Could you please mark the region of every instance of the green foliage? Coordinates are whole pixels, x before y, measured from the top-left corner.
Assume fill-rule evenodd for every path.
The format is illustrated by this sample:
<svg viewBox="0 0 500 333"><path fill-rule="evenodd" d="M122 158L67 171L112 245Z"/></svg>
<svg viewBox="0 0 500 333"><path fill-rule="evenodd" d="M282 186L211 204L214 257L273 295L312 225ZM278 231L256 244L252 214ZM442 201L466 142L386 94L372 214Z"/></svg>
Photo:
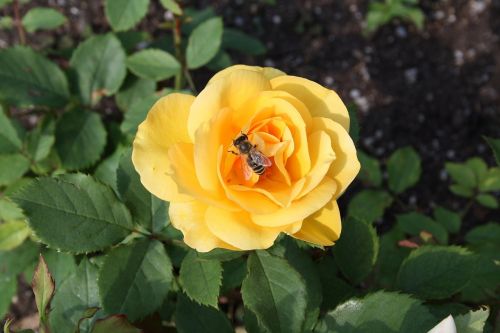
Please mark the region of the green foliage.
<svg viewBox="0 0 500 333"><path fill-rule="evenodd" d="M133 229L130 214L126 206L119 202L112 190L97 182L91 176L82 176L78 184L67 180L46 177L35 180L13 196L14 201L23 209L28 219L30 226L40 239L51 247L75 253L83 253L101 250L117 243L124 239ZM100 230L97 235L94 230Z"/></svg>
<svg viewBox="0 0 500 333"><path fill-rule="evenodd" d="M368 184L373 186L378 187L382 185L382 174L379 161L377 159L373 158L359 150L357 155L359 160L361 164L361 169L358 178L364 182Z"/></svg>
<svg viewBox="0 0 500 333"><path fill-rule="evenodd" d="M383 216L385 209L389 207L392 203L393 199L388 192L379 190L364 190L360 192L350 201L348 209L348 215L369 223L372 223L379 219Z"/></svg>
<svg viewBox="0 0 500 333"><path fill-rule="evenodd" d="M411 213L403 214L397 216L397 220L398 226L401 230L410 235L414 236L418 236L422 232L428 232L436 239L438 243L443 244L448 244L448 234L446 229L441 225L437 223L430 218L424 215L414 212Z"/></svg>
<svg viewBox="0 0 500 333"><path fill-rule="evenodd" d="M7 103L17 106L44 106L56 108L64 106L67 102L69 97L68 82L62 71L53 63L46 58L30 48L22 46L17 46L0 51L0 100Z"/></svg>
<svg viewBox="0 0 500 333"><path fill-rule="evenodd" d="M114 34L109 33L105 35L91 37L79 45L72 55L70 63L72 67L76 72L80 95L83 103L87 105L94 105L99 101L101 97L112 95L118 91L126 75L126 68L125 61L126 55L119 41Z"/></svg>
<svg viewBox="0 0 500 333"><path fill-rule="evenodd" d="M18 246L23 243L25 239L29 236L30 230L24 221L11 221L1 224L0 225L0 251L5 251L10 250Z"/></svg>
<svg viewBox="0 0 500 333"><path fill-rule="evenodd" d="M403 192L417 183L420 177L421 171L421 161L417 152L412 147L407 147L396 150L390 157L387 164L389 189L398 194Z"/></svg>
<svg viewBox="0 0 500 333"><path fill-rule="evenodd" d="M474 256L469 252L462 248L454 246L447 247L439 246L424 246L412 252L408 258L402 263L398 276L398 285L403 291L411 293L425 299L444 299L449 297L463 289L470 280L476 264Z"/></svg>
<svg viewBox="0 0 500 333"><path fill-rule="evenodd" d="M42 255L40 255L38 264L35 270L32 282L32 286L35 298L36 305L39 313L42 327L47 327L48 323L47 322L48 319L47 316L49 309L49 305L51 301L54 294L55 288L55 283L53 278L49 271L48 267ZM43 329L44 331L47 329Z"/></svg>
<svg viewBox="0 0 500 333"><path fill-rule="evenodd" d="M323 321L314 331L320 333L347 333L362 332L385 333L394 333L401 332L414 333L426 332L431 328L436 321L430 313L421 303L421 302L406 295L390 292L381 291L369 295L361 299L352 299L338 306L335 310L328 312Z"/></svg>
<svg viewBox="0 0 500 333"><path fill-rule="evenodd" d="M416 6L417 2L416 0L386 0L382 2L376 1L371 2L366 19L365 32L368 33L372 33L382 26L390 22L395 18L400 18L412 22L417 28L422 29L424 24L425 17L423 12L420 8Z"/></svg>
<svg viewBox="0 0 500 333"><path fill-rule="evenodd" d="M189 38L188 45L186 51L186 58L187 64L190 69L196 69L208 63L217 53L221 45L223 32L223 23L221 18L215 17L217 18L212 18L202 23L194 29Z"/></svg>
<svg viewBox="0 0 500 333"><path fill-rule="evenodd" d="M141 333L141 330L133 326L128 322L126 318L120 315L116 315L101 319L96 321L92 330L92 333L106 333L110 332L121 333Z"/></svg>
<svg viewBox="0 0 500 333"><path fill-rule="evenodd" d="M22 23L25 29L29 32L34 32L38 30L47 30L54 29L64 24L67 20L65 16L58 11L51 8L36 7L31 9L26 13L22 19Z"/></svg>
<svg viewBox="0 0 500 333"><path fill-rule="evenodd" d="M90 111L80 110L74 110L63 115L59 120L56 126L55 139L55 147L61 159L63 167L69 170L77 170L86 168L96 163L103 151L106 144L106 131L99 115Z"/></svg>
<svg viewBox="0 0 500 333"><path fill-rule="evenodd" d="M259 323L264 327L271 332L301 332L304 320L307 304L305 283L298 273L283 259L272 256L266 252L262 251L258 251L249 256L248 263L248 274L243 283L241 291L244 303L257 317Z"/></svg>
<svg viewBox="0 0 500 333"><path fill-rule="evenodd" d="M177 74L181 70L181 66L177 60L170 54L164 51L155 49L146 49L129 56L126 62L129 70L139 77L156 81L165 80Z"/></svg>
<svg viewBox="0 0 500 333"><path fill-rule="evenodd" d="M182 10L176 1L172 0L160 0L160 2L163 6L165 9L169 10L175 14L178 15L182 15L183 11Z"/></svg>
<svg viewBox="0 0 500 333"><path fill-rule="evenodd" d="M344 275L354 284L358 284L364 280L371 272L376 262L379 249L379 241L374 228L370 225L355 218L351 218L344 222L342 236L337 243L333 250L334 257L339 268Z"/></svg>
<svg viewBox="0 0 500 333"><path fill-rule="evenodd" d="M457 330L457 332L462 333L482 333L486 320L489 315L489 309L479 309L481 310L471 311L466 314L457 316L455 319L455 323Z"/></svg>
<svg viewBox="0 0 500 333"><path fill-rule="evenodd" d="M222 48L227 49L239 51L245 54L252 55L261 55L265 53L266 49L264 45L257 39L241 31L235 29L229 28L225 28L223 32L222 41Z"/></svg>
<svg viewBox="0 0 500 333"><path fill-rule="evenodd" d="M220 261L214 260L200 259L195 251L190 251L183 260L180 270L179 279L185 292L191 299L200 304L210 306L217 308L218 301L218 297L222 281L222 267Z"/></svg>
<svg viewBox="0 0 500 333"><path fill-rule="evenodd" d="M105 10L106 16L113 30L118 31L128 30L133 27L146 15L149 3L149 0L105 0Z"/></svg>
<svg viewBox="0 0 500 333"><path fill-rule="evenodd" d="M132 244L121 246L112 250L106 257L99 274L99 292L104 310L109 313L121 313L127 315L130 320L134 321L152 313L160 307L171 286L172 280L172 265L161 243L153 240L143 239ZM127 274L123 274L126 270Z"/></svg>
<svg viewBox="0 0 500 333"><path fill-rule="evenodd" d="M119 108L123 111L128 111L133 104L141 100L146 96L153 95L156 89L156 83L154 80L144 79L134 79L136 78L126 81L121 90L117 93L116 97L116 101Z"/></svg>

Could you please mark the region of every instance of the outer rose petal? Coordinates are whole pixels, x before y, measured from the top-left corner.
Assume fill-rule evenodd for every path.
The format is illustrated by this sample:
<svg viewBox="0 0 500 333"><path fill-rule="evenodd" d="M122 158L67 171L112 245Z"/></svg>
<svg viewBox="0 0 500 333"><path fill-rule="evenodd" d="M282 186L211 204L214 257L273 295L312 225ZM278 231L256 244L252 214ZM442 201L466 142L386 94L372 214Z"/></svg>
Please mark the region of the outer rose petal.
<svg viewBox="0 0 500 333"><path fill-rule="evenodd" d="M337 188L335 181L328 177L325 177L320 184L307 195L300 199L292 203L289 207L280 209L274 213L257 215L257 214L250 215L253 222L264 227L277 227L286 225L298 220L302 220L317 211L331 200Z"/></svg>
<svg viewBox="0 0 500 333"><path fill-rule="evenodd" d="M200 252L207 252L215 248L223 248L235 250L236 248L222 241L210 232L205 222L205 214L208 206L201 202L196 200L179 203L177 202L170 203L169 212L170 219L174 227L180 230L184 236L184 243Z"/></svg>
<svg viewBox="0 0 500 333"><path fill-rule="evenodd" d="M296 233L291 236L305 241L324 246L328 246L333 245L334 241L339 238L341 231L341 219L339 209L336 201L332 200L320 210L308 217L303 221L302 228Z"/></svg>
<svg viewBox="0 0 500 333"><path fill-rule="evenodd" d="M132 159L135 168L139 174L143 185L152 193L158 197L167 201L178 200L187 200L186 196L180 195L176 184L168 173L170 162L166 153L169 147L177 143L190 143L191 141L187 132L187 121L190 107L195 98L193 96L179 93L174 93L164 97L157 101L149 112L146 119L140 124L133 144Z"/></svg>
<svg viewBox="0 0 500 333"><path fill-rule="evenodd" d="M302 221L296 222L287 227L281 228L277 228L261 227L253 223L250 219L249 214L243 212L237 213L231 212L211 206L207 210L205 216L207 225L210 231L219 238L229 244L242 250L263 249L269 248L274 242L280 232L288 232L292 231L301 225Z"/></svg>
<svg viewBox="0 0 500 333"><path fill-rule="evenodd" d="M262 73L246 70L234 70L226 76L206 86L196 98L191 107L190 113L187 126L189 135L194 143L195 138L195 134L200 125L216 116L223 108L229 108L235 111L239 110L247 103L255 98L260 92L272 89L269 81Z"/></svg>
<svg viewBox="0 0 500 333"><path fill-rule="evenodd" d="M246 70L261 73L270 80L271 79L278 76L286 75L287 74L275 68L269 67L263 67L243 65L233 65L217 73L210 79L209 84L217 80L225 77L231 73L236 70Z"/></svg>
<svg viewBox="0 0 500 333"><path fill-rule="evenodd" d="M340 124L348 131L350 122L348 112L346 107L336 92L328 89L314 82L301 77L291 76L280 76L271 80L271 83L273 90L281 90L290 93L304 103L308 108L313 117L323 117L331 119Z"/></svg>
<svg viewBox="0 0 500 333"><path fill-rule="evenodd" d="M330 136L333 148L336 155L336 159L332 164L328 172L328 176L334 179L338 182L339 186L334 198L337 198L343 193L350 183L354 180L360 169L360 164L357 157L355 145L346 130L341 126L330 119L318 117L314 117L312 126L314 130L323 130Z"/></svg>

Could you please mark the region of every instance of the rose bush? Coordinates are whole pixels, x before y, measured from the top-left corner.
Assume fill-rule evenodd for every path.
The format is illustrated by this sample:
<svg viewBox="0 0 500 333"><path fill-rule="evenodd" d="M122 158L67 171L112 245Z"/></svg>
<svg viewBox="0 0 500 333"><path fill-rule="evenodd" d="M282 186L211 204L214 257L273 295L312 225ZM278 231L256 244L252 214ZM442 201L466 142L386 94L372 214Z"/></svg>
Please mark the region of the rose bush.
<svg viewBox="0 0 500 333"><path fill-rule="evenodd" d="M281 232L302 240L320 245L331 245L340 237L341 221L337 200L356 176L360 168L354 144L349 135L349 117L346 107L335 92L307 79L288 75L276 69L236 65L217 73L197 97L179 93L174 93L160 99L150 110L144 122L140 125L133 144L132 160L144 186L157 197L170 202L169 215L173 226L182 231L185 243L201 252L219 248L238 250L262 249L270 247ZM243 132L247 134L251 142L273 162L261 177L253 172L248 180L241 171L246 156L231 154L232 141Z"/></svg>

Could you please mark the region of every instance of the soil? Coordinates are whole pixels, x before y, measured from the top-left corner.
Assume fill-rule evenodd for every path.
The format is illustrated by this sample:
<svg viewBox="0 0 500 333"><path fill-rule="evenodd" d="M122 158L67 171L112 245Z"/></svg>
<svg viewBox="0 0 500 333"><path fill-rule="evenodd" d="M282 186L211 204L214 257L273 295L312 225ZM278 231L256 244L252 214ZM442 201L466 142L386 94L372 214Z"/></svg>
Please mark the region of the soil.
<svg viewBox="0 0 500 333"><path fill-rule="evenodd" d="M419 5L425 12L425 26L422 31L406 21L395 20L368 37L362 33L369 0L294 0L286 1L260 0L228 0L216 1L200 0L183 2L201 9L210 4L223 17L226 26L238 28L260 39L269 49L264 56L254 57L232 54L233 62L277 67L290 74L303 76L336 90L345 102L357 106L361 128L359 148L384 161L396 148L412 145L421 155L423 170L420 183L403 195L400 201L427 213L436 203L459 211L467 201L451 194L448 189L449 180L443 167L446 161L463 161L474 156L482 156L490 166L494 165L492 155L481 136L500 137L500 0L421 0ZM101 1L55 0L35 0L28 6L43 5L61 9L70 19L70 24L50 34L38 33L29 39L30 44L39 47L43 45L54 46L80 39L89 24L93 31L100 32L108 30ZM465 218L461 235L475 225L500 220L500 213L474 205ZM155 38L169 32L155 28L164 20L164 13L156 2L138 29L150 31ZM0 32L0 47L6 47L16 42L17 36L13 30ZM212 73L205 71L194 72L196 87L203 87ZM404 210L395 205L379 227L381 231L393 223L393 214ZM356 183L340 202L343 207L362 184ZM118 113L111 104L105 112ZM11 15L11 8L6 8L5 14Z"/></svg>

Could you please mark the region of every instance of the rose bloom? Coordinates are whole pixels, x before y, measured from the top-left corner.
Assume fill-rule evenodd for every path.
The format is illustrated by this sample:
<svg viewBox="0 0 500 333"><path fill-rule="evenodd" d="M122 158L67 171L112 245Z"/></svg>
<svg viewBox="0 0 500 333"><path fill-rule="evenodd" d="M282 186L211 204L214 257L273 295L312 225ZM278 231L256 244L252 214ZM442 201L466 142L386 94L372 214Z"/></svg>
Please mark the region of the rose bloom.
<svg viewBox="0 0 500 333"><path fill-rule="evenodd" d="M335 92L307 79L288 75L276 69L236 65L217 73L197 97L176 92L162 98L152 107L143 123L139 127L133 145L132 160L144 186L155 196L170 202L169 215L173 226L183 232L185 244L201 252L206 252L216 248L239 250L264 249L270 247L281 232L302 240L323 246L332 245L341 233L341 218L336 199L341 195L356 176L360 168L354 144L348 133L350 120L346 107ZM256 150L272 162L261 175L248 171L246 154L234 154L239 152L232 142L244 132Z"/></svg>

